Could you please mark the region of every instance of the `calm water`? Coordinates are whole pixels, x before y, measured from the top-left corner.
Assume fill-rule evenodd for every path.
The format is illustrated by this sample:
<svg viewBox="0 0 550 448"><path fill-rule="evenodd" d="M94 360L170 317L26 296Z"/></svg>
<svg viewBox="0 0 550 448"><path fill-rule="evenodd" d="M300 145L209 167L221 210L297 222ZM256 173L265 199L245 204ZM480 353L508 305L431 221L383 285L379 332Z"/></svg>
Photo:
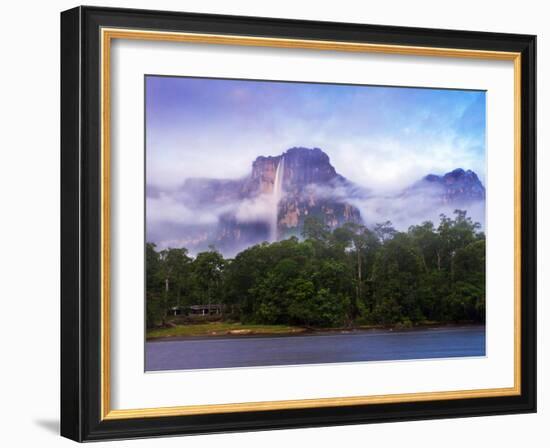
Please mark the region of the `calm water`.
<svg viewBox="0 0 550 448"><path fill-rule="evenodd" d="M344 333L319 334L298 336L211 338L146 342L146 370L150 371L284 365L344 362L418 359L475 356L485 356L485 326L465 326L463 327L447 327L402 331L378 330Z"/></svg>

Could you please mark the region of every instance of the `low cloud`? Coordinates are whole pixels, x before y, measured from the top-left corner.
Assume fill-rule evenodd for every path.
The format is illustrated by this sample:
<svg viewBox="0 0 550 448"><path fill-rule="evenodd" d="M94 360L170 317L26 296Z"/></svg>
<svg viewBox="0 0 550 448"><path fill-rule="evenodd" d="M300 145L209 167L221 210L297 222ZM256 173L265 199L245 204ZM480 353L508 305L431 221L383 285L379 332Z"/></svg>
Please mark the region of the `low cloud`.
<svg viewBox="0 0 550 448"><path fill-rule="evenodd" d="M188 208L183 201L178 200L175 196L165 192L161 192L157 197L148 197L146 206L147 220L148 224L154 224L167 222L180 224L192 222L200 225L217 223L220 214L223 210L212 208Z"/></svg>
<svg viewBox="0 0 550 448"><path fill-rule="evenodd" d="M255 198L249 199L245 199L236 205L235 218L238 222L244 223L257 222L268 222L272 216L275 205L273 195L261 194Z"/></svg>
<svg viewBox="0 0 550 448"><path fill-rule="evenodd" d="M485 201L480 201L467 204L455 205L445 204L437 197L427 197L419 194L407 196L374 196L363 199L350 199L350 203L359 209L364 222L367 227L373 227L378 223L390 221L397 231L406 231L412 225L417 225L429 220L437 227L440 221L441 213L452 218L456 209L466 210L468 215L475 222L479 222L484 228L485 224Z"/></svg>
<svg viewBox="0 0 550 448"><path fill-rule="evenodd" d="M479 222L484 228L485 224L485 200L459 204L447 204L442 202L441 190L433 186L406 188L391 192L367 190L351 185L337 185L333 187L321 185L311 184L304 189L306 194L313 194L316 198L321 199L349 203L358 209L365 225L372 228L378 223L390 221L397 230L406 232L410 225L420 224L426 221L432 221L436 227L440 221L441 213L452 218L456 209L466 210L468 215L475 222ZM410 187L410 183L406 186Z"/></svg>
<svg viewBox="0 0 550 448"><path fill-rule="evenodd" d="M245 224L262 222L271 225L274 218L275 203L272 194L261 194L255 197L232 201L220 205L204 204L195 198L192 202L189 197L179 189L174 190L161 192L155 191L147 197L146 207L147 223L147 241L154 242L161 249L172 247L205 247L209 244L215 242L218 227L221 222L229 217L238 223Z"/></svg>
<svg viewBox="0 0 550 448"><path fill-rule="evenodd" d="M274 212L276 205L272 194L261 194L255 197L231 201L220 205L203 204L196 198L192 203L180 189L170 191L155 192L147 197L147 240L155 242L161 249L169 247L205 247L216 240L219 223L229 218L241 224L265 223L272 227L275 217ZM456 209L466 210L468 215L474 222L479 222L485 229L485 200L461 204L447 204L442 201L441 191L433 186L408 188L397 192L388 193L380 191L366 190L354 185L342 182L331 185L309 184L303 191L304 196L313 196L318 200L330 200L340 203L348 203L357 208L365 225L371 229L378 223L389 221L399 231L406 231L411 226L430 221L437 227L441 213L452 218Z"/></svg>

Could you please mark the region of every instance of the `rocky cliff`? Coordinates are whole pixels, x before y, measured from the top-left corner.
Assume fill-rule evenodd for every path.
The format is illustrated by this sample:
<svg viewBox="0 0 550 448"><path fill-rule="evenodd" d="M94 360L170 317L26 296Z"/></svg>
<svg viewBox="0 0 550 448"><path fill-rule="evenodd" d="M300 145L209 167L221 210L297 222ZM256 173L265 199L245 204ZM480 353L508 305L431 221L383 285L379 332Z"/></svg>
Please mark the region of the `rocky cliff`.
<svg viewBox="0 0 550 448"><path fill-rule="evenodd" d="M293 235L301 237L304 221L309 216L314 216L322 221L330 228L335 228L347 222L361 222L359 210L345 200L345 190L353 187L346 179L339 175L331 164L328 155L318 148L311 149L298 147L289 149L279 156L259 157L253 162L250 176L238 181L239 185L229 184L231 192L217 192L221 181L214 180L203 185L203 192L195 196L215 201L219 201L215 197L222 196L224 201L238 201L238 206L222 215L216 232L214 245L222 250L231 252L234 247L238 248L263 241L276 241Z"/></svg>

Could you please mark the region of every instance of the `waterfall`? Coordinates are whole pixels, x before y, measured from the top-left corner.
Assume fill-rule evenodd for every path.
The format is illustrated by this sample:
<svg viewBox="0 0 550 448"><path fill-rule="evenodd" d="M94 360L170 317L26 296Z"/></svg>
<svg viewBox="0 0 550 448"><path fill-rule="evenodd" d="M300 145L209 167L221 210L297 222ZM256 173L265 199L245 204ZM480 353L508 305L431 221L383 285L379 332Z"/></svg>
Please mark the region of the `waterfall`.
<svg viewBox="0 0 550 448"><path fill-rule="evenodd" d="M279 203L282 198L283 194L284 161L284 156L281 156L280 160L278 164L275 176L273 190L273 211L271 227L271 241L278 241L278 211Z"/></svg>

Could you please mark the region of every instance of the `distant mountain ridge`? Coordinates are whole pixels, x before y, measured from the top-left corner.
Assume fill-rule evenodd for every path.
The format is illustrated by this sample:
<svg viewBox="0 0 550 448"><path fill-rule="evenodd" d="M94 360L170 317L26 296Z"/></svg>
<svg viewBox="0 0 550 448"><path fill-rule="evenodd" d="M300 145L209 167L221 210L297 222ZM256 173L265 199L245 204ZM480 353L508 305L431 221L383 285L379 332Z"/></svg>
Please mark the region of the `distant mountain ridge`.
<svg viewBox="0 0 550 448"><path fill-rule="evenodd" d="M453 203L457 204L466 203L472 201L485 200L485 187L483 186L476 173L471 170L466 170L458 168L441 176L430 174L424 177L421 181L416 184L413 188L429 188L433 189L434 193L439 195L442 203Z"/></svg>
<svg viewBox="0 0 550 448"><path fill-rule="evenodd" d="M370 197L371 192L355 184L339 174L331 163L328 155L319 148L294 147L276 156L259 156L253 161L250 174L240 179L222 179L188 178L179 190L178 200L196 210L221 210L217 223L197 225L191 223L181 230L181 244L193 251L203 250L212 245L225 254L234 254L248 246L265 241L276 241L292 235L301 236L304 220L309 216L315 216L333 230L347 222L362 223L367 219L355 204ZM416 197L425 197L445 205L462 206L485 200L485 189L474 171L458 168L441 176L429 174L402 192L401 198Z"/></svg>

